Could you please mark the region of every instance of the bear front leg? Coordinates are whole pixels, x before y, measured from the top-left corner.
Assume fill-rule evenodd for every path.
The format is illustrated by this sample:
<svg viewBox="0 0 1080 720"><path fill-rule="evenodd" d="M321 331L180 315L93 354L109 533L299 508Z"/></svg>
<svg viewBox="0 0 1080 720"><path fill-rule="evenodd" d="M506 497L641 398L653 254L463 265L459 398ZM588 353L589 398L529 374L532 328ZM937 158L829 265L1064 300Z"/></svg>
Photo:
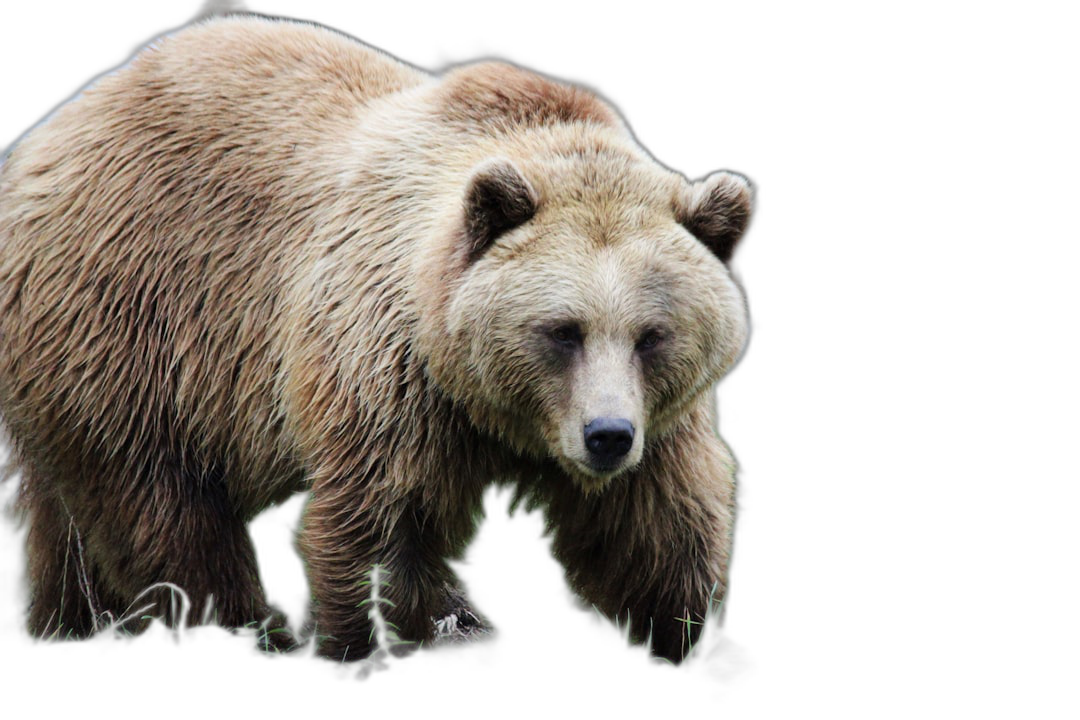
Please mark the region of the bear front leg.
<svg viewBox="0 0 1080 720"><path fill-rule="evenodd" d="M396 638L409 644L434 640L437 620L462 603L458 580L444 559L459 554L466 538L454 541L454 528L448 528L424 508L420 500L402 494L392 483L373 481L362 483L332 480L315 483L305 514L298 548L305 559L312 596L314 631L320 655L339 660L363 659L377 648L377 634L372 611L376 610ZM378 587L372 587L372 571L378 566Z"/></svg>
<svg viewBox="0 0 1080 720"><path fill-rule="evenodd" d="M626 475L614 477L604 489L584 495L568 477L555 483L548 499L549 521L554 530L554 552L565 566L572 586L588 601L619 623L628 623L632 641L650 642L653 654L677 663L686 657L697 640L710 612L716 613L726 594L734 511L734 461L713 429L704 403L671 433L651 443L640 465Z"/></svg>

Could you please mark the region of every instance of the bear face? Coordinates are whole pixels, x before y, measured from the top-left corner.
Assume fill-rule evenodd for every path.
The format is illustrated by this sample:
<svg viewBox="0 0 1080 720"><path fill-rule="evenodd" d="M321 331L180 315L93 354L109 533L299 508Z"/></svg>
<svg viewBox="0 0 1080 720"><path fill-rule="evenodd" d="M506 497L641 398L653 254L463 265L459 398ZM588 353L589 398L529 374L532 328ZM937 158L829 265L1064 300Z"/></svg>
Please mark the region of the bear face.
<svg viewBox="0 0 1080 720"><path fill-rule="evenodd" d="M434 379L456 399L465 401L474 422L531 457L555 459L586 491L638 465L648 443L670 431L678 418L734 364L746 341L747 319L743 297L725 263L749 216L750 187L742 177L722 172L694 185L640 153L607 142L584 146L579 137L571 153L563 147L517 160L490 159L477 166L464 194L462 228L455 241L466 261L445 300L443 356L430 366Z"/></svg>

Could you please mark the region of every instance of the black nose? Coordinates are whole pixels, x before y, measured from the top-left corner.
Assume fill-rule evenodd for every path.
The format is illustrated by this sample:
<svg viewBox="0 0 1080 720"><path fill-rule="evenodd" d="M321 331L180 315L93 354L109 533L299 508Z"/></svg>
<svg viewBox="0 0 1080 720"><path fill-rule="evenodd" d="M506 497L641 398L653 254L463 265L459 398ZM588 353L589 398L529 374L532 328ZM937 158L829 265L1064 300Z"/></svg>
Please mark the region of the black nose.
<svg viewBox="0 0 1080 720"><path fill-rule="evenodd" d="M584 427L584 441L594 464L604 468L614 466L632 447L634 435L634 428L630 421L624 419L604 417L592 420Z"/></svg>

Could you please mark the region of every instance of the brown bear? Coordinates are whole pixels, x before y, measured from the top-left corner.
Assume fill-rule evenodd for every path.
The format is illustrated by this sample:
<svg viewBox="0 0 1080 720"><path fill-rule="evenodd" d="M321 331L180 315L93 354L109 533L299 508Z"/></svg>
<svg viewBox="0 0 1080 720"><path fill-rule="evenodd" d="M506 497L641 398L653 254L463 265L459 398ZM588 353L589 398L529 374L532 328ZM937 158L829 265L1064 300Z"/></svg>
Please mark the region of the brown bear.
<svg viewBox="0 0 1080 720"><path fill-rule="evenodd" d="M478 523L483 489L493 482L515 483L521 500L545 511L556 553L574 590L662 657L679 662L692 647L706 614L724 599L733 524L734 462L712 426L711 390L741 354L748 329L744 298L726 266L751 214L751 187L742 176L722 171L694 183L658 164L638 145L616 112L592 93L500 62L465 65L435 77L319 25L253 16L209 19L160 39L56 111L12 148L0 172L0 409L12 442L28 524L29 630L39 637L83 637L149 601L176 623L157 588L179 586L191 598L189 621L214 620L227 627L284 625L265 600L246 523L266 507L309 489L298 542L309 576L319 652L338 659L361 658L373 648L367 577L375 565L383 569L384 618L405 641L429 640L438 618L464 599L447 559L460 557Z"/></svg>

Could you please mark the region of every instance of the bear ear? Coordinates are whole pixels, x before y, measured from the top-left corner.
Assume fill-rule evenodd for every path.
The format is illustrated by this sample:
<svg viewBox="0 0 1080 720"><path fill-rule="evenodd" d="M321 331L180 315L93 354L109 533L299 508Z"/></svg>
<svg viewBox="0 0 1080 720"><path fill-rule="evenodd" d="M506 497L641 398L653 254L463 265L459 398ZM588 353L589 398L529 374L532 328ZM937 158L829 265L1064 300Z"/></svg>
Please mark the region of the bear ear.
<svg viewBox="0 0 1080 720"><path fill-rule="evenodd" d="M741 175L727 171L718 171L691 185L683 192L678 210L678 221L704 244L724 263L729 263L736 244L746 229L752 212L753 190L749 180Z"/></svg>
<svg viewBox="0 0 1080 720"><path fill-rule="evenodd" d="M536 191L516 166L508 159L496 158L487 161L477 168L470 179L464 200L464 219L470 261L478 259L499 235L520 225L532 218L538 206L538 197Z"/></svg>

